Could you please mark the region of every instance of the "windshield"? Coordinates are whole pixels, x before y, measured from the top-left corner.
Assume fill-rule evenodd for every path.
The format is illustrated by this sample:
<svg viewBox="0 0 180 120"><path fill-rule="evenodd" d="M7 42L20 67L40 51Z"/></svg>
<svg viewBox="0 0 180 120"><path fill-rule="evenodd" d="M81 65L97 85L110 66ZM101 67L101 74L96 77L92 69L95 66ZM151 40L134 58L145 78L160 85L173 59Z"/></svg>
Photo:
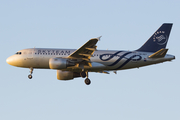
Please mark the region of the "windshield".
<svg viewBox="0 0 180 120"><path fill-rule="evenodd" d="M21 55L21 52L16 52L15 54Z"/></svg>

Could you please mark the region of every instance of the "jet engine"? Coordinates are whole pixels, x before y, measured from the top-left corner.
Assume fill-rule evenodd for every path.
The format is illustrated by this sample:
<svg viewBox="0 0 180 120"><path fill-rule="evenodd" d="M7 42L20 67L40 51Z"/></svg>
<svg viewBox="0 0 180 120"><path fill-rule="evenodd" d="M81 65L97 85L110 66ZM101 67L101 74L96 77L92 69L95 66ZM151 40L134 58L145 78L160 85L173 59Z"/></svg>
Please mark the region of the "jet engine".
<svg viewBox="0 0 180 120"><path fill-rule="evenodd" d="M70 80L75 78L76 77L80 77L80 73L76 72L68 71L57 70L57 79L60 80Z"/></svg>
<svg viewBox="0 0 180 120"><path fill-rule="evenodd" d="M66 69L68 67L73 66L76 64L74 62L70 62L70 60L63 58L51 58L49 61L49 65L50 69Z"/></svg>

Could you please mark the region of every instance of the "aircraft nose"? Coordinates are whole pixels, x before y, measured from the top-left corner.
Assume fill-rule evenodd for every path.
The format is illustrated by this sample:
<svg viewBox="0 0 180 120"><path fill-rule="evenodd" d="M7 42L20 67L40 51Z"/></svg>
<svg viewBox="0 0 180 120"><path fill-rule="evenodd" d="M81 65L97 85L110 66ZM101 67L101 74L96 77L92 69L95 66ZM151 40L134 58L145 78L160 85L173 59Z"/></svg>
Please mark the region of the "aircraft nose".
<svg viewBox="0 0 180 120"><path fill-rule="evenodd" d="M12 56L11 56L7 58L6 61L9 65L12 65L13 64L13 60Z"/></svg>

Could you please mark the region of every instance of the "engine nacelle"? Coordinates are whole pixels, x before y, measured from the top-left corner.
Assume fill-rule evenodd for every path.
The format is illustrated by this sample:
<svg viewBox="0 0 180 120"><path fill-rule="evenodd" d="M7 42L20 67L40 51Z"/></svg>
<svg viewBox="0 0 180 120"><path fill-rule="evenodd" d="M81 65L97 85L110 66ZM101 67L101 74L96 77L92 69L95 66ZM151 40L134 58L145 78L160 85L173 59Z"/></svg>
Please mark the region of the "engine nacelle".
<svg viewBox="0 0 180 120"><path fill-rule="evenodd" d="M76 64L72 62L71 63L68 59L62 58L51 58L49 61L49 65L50 69L65 69L70 66L74 66Z"/></svg>
<svg viewBox="0 0 180 120"><path fill-rule="evenodd" d="M57 70L57 79L60 80L70 80L75 78L76 77L80 77L80 73L69 71L65 71Z"/></svg>

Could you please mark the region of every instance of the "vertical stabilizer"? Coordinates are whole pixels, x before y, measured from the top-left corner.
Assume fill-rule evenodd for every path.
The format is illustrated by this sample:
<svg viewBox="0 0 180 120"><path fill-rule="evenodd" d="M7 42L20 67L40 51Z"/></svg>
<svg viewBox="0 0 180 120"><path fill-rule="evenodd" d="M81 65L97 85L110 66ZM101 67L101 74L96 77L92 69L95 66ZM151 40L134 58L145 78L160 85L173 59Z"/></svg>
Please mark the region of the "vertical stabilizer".
<svg viewBox="0 0 180 120"><path fill-rule="evenodd" d="M166 47L170 33L171 29L173 24L171 23L164 23L164 25L163 23L161 27L160 25L160 28L150 37L142 47L137 50L138 51L153 52L155 52L163 48L167 48Z"/></svg>

